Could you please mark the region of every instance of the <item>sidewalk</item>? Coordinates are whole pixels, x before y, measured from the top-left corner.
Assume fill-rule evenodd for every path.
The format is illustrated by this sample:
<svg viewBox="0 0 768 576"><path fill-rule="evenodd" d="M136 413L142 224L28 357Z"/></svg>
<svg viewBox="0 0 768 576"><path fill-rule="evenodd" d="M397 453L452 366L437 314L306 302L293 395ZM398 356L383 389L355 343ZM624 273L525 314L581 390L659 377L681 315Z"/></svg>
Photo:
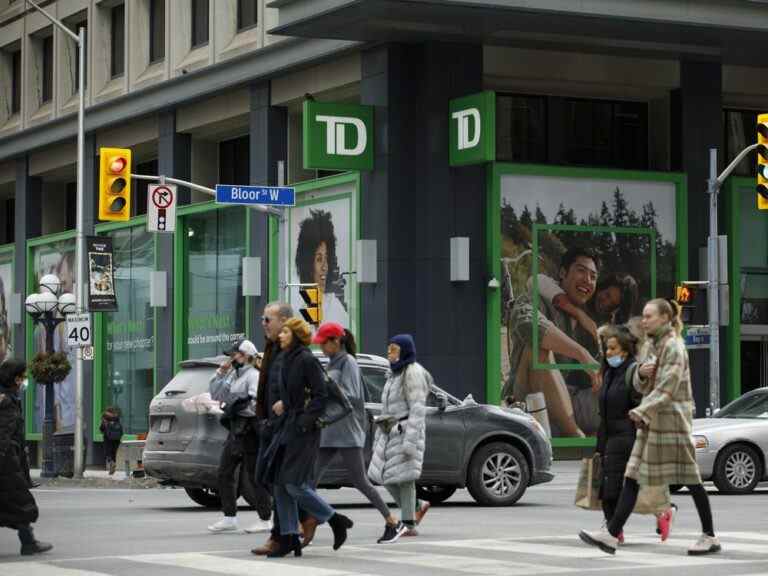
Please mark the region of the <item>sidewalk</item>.
<svg viewBox="0 0 768 576"><path fill-rule="evenodd" d="M84 473L84 477L80 479L63 477L49 478L41 478L41 469L30 469L30 477L41 484L41 488L58 487L106 488L120 488L149 489L161 487L159 482L155 479L149 477L139 478L127 478L125 471L116 471L114 475L110 476L104 469L87 469Z"/></svg>

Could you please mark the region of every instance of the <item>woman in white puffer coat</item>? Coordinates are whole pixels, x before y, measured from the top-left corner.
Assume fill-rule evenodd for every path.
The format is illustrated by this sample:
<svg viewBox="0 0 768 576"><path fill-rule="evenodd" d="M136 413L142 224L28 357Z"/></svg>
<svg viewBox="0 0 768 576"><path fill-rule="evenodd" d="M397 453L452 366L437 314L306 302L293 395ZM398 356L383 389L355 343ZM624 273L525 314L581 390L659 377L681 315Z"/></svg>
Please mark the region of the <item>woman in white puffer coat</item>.
<svg viewBox="0 0 768 576"><path fill-rule="evenodd" d="M389 491L401 510L402 521L412 532L429 508L416 500L416 482L421 476L425 446L426 426L426 403L431 377L425 368L416 362L416 352L413 338L407 334L394 336L389 342L388 357L392 372L385 385L382 394L382 414L377 419L377 427L368 474L372 481L382 485Z"/></svg>

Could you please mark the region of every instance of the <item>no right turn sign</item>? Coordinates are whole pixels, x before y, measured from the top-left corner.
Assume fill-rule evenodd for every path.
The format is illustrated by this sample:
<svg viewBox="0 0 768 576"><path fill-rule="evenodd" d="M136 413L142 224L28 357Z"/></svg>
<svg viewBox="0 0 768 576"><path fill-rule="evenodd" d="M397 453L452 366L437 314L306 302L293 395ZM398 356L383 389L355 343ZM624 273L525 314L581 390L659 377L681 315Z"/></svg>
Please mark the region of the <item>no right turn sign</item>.
<svg viewBox="0 0 768 576"><path fill-rule="evenodd" d="M175 185L150 185L148 188L148 200L147 204L148 208L147 221L148 231L153 232L175 232L175 227L176 213L177 189Z"/></svg>

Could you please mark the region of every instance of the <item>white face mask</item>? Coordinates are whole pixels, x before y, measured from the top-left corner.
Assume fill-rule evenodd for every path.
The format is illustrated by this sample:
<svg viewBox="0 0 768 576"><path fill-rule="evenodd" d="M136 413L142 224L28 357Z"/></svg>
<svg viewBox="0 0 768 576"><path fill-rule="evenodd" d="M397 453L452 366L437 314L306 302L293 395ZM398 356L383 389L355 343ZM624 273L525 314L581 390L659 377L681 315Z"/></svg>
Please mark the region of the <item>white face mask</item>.
<svg viewBox="0 0 768 576"><path fill-rule="evenodd" d="M25 392L28 386L28 379L26 378L24 379L23 379L19 387L19 392Z"/></svg>
<svg viewBox="0 0 768 576"><path fill-rule="evenodd" d="M618 368L623 363L624 359L620 355L616 355L607 358L607 362L611 368Z"/></svg>

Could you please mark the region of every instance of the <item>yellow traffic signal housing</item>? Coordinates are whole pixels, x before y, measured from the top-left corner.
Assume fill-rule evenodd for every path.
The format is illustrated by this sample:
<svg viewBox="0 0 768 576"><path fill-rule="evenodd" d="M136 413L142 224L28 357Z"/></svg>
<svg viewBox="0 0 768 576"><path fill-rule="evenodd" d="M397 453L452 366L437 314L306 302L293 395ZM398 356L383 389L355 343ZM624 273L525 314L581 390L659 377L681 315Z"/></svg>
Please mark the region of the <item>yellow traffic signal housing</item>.
<svg viewBox="0 0 768 576"><path fill-rule="evenodd" d="M131 209L131 177L132 155L130 149L114 148L100 148L99 189L99 219L105 221L130 221Z"/></svg>
<svg viewBox="0 0 768 576"><path fill-rule="evenodd" d="M300 310L302 316L309 324L317 326L322 322L322 292L317 288L308 288L300 288L300 294L306 305L306 307Z"/></svg>
<svg viewBox="0 0 768 576"><path fill-rule="evenodd" d="M763 210L768 210L768 114L760 114L758 117L757 130L757 141L758 145L757 152L757 201L758 209Z"/></svg>

